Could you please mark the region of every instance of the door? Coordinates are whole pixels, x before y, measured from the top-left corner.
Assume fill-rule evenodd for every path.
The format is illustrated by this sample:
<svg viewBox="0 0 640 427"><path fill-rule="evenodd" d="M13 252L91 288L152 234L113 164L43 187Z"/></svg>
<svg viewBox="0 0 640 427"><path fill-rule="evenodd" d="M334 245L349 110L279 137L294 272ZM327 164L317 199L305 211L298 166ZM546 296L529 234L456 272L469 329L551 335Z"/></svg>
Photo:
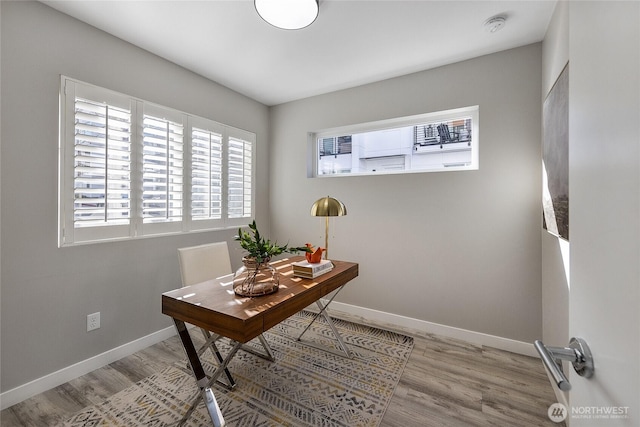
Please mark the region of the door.
<svg viewBox="0 0 640 427"><path fill-rule="evenodd" d="M568 422L569 426L640 426L640 148L640 2L570 2L570 48L569 121L571 285L570 294L569 335L586 339L594 358L596 374L590 379L584 379L571 370L569 377L572 386Z"/></svg>

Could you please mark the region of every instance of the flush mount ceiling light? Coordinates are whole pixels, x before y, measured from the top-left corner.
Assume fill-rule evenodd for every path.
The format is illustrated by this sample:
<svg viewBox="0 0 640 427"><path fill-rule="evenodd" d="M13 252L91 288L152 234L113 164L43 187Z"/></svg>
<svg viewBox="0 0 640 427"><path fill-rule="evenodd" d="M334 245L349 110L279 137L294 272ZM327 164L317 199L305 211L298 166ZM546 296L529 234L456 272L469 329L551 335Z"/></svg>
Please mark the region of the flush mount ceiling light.
<svg viewBox="0 0 640 427"><path fill-rule="evenodd" d="M255 7L260 17L268 23L278 28L292 30L305 28L315 21L318 15L319 7L317 0L254 0Z"/></svg>
<svg viewBox="0 0 640 427"><path fill-rule="evenodd" d="M503 16L498 16L490 18L484 24L485 31L489 32L490 33L494 33L500 30L504 27L506 20L507 19Z"/></svg>

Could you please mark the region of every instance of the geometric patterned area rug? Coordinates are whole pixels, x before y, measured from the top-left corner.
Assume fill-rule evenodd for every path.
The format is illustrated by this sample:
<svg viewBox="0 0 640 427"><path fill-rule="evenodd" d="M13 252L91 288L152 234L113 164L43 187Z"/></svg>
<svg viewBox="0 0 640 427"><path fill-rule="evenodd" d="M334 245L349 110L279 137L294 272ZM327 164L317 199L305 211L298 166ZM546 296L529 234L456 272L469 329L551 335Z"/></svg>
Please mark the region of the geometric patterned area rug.
<svg viewBox="0 0 640 427"><path fill-rule="evenodd" d="M237 384L232 391L216 385L213 389L227 426L231 427L278 426L347 426L379 426L413 348L413 338L399 334L334 318L334 323L353 356L351 359L306 345L305 340L337 349L337 343L329 327L321 316L303 336L303 343L295 340L310 321L313 313L302 311L264 333L276 361L272 362L240 350L228 366ZM169 366L111 397L101 404L87 407L71 416L63 425L72 427L85 426L175 426L189 407L198 392L195 380L184 368L186 361L174 366ZM188 420L186 426L208 426L212 423L202 401ZM213 371L212 360L203 355L205 370ZM217 343L223 354L229 349L224 338ZM194 328L191 332L194 338L200 333Z"/></svg>

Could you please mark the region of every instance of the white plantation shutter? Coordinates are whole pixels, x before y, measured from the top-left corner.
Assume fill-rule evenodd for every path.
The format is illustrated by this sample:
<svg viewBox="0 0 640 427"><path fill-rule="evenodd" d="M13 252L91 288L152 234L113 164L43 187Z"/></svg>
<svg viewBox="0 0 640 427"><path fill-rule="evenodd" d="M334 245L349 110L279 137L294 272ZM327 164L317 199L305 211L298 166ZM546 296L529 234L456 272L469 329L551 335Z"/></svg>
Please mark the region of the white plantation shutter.
<svg viewBox="0 0 640 427"><path fill-rule="evenodd" d="M222 210L223 136L219 133L193 127L191 142L192 151L191 156L191 215L193 220L216 219L222 219Z"/></svg>
<svg viewBox="0 0 640 427"><path fill-rule="evenodd" d="M248 218L252 216L252 180L253 146L253 142L234 137L229 137L228 154L228 218Z"/></svg>
<svg viewBox="0 0 640 427"><path fill-rule="evenodd" d="M131 213L131 111L81 98L75 98L74 203L73 214L75 227L100 226L122 224L129 224Z"/></svg>
<svg viewBox="0 0 640 427"><path fill-rule="evenodd" d="M145 115L143 119L143 184L142 199L143 219L145 223L178 221L182 220L183 192L183 125L166 119Z"/></svg>
<svg viewBox="0 0 640 427"><path fill-rule="evenodd" d="M59 246L174 233L229 228L246 225L254 215L253 175L255 134L77 81L63 76L61 80L60 107L60 135Z"/></svg>

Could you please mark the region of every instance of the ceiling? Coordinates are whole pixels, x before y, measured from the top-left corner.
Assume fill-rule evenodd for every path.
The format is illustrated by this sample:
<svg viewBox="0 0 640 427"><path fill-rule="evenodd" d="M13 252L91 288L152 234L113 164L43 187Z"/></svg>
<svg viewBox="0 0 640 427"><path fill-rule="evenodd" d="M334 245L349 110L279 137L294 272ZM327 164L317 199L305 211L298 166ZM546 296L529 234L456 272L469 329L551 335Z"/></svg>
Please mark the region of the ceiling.
<svg viewBox="0 0 640 427"><path fill-rule="evenodd" d="M403 75L537 42L543 39L557 0L480 1L434 0L319 0L320 15L313 24L301 30L280 30L266 23L258 16L251 0L174 1L170 0L142 1L109 1L93 0L75 1L41 0L47 5L267 105L273 105ZM484 22L497 14L507 18L505 26L494 34L484 30Z"/></svg>

